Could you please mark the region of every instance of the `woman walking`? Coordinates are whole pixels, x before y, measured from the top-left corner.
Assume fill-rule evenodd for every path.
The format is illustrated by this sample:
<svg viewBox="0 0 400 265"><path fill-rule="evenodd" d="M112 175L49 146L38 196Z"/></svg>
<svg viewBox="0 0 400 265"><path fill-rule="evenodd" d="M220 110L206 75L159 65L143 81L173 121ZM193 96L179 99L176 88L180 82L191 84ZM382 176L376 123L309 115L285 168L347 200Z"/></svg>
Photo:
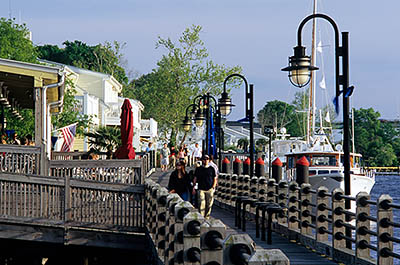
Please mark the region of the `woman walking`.
<svg viewBox="0 0 400 265"><path fill-rule="evenodd" d="M163 171L167 171L169 162L169 158L170 152L169 148L168 148L166 143L165 143L162 148L160 153L161 157L161 170Z"/></svg>
<svg viewBox="0 0 400 265"><path fill-rule="evenodd" d="M189 199L189 191L191 187L190 179L185 169L185 165L184 161L179 161L176 163L176 167L175 169L171 174L169 180L168 187L169 193L177 193L183 200L188 201Z"/></svg>

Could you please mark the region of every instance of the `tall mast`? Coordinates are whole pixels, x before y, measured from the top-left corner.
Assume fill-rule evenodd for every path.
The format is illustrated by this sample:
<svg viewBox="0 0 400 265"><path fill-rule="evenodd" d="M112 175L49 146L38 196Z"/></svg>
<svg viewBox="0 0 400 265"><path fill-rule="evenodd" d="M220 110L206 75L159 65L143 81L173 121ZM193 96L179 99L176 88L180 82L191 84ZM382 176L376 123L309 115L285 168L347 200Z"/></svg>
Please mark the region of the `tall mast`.
<svg viewBox="0 0 400 265"><path fill-rule="evenodd" d="M315 98L315 90L316 76L315 71L311 71L311 80L309 88L309 106L307 124L307 143L309 143L311 138L314 136L315 124L315 113L316 109ZM311 61L311 65L315 66L316 54L316 18L313 18L312 35L312 46ZM313 0L313 14L317 14L317 0Z"/></svg>

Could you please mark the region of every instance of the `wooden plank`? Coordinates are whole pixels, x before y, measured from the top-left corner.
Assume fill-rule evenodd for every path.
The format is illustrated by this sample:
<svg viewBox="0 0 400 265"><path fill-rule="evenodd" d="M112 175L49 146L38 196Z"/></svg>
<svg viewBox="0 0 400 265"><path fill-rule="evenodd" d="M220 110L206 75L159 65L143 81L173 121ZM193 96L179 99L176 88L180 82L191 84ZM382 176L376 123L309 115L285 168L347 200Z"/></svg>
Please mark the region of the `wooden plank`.
<svg viewBox="0 0 400 265"><path fill-rule="evenodd" d="M76 168L80 167L87 168L112 168L127 167L140 168L141 164L141 160L137 159L133 160L125 159L120 159L116 160L60 160L51 160L50 163L50 168Z"/></svg>

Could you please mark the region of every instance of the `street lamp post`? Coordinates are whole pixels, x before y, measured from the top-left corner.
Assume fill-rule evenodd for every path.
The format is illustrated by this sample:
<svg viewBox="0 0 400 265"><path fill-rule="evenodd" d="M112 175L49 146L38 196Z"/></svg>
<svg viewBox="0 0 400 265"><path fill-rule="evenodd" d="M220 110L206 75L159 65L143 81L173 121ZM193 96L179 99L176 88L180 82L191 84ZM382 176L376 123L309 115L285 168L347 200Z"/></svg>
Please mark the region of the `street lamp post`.
<svg viewBox="0 0 400 265"><path fill-rule="evenodd" d="M224 91L222 95L227 97L226 86L227 81L231 78L234 77L238 77L242 79L244 81L245 85L245 96L246 102L245 100L246 110L246 119L248 119L250 127L250 178L253 177L254 173L254 117L253 88L253 84L248 85L247 81L244 76L243 76L239 74L230 74L224 81ZM222 99L221 97L220 103L221 109L224 105L224 107L231 109L234 105L230 103L230 99L229 98L229 103L221 105Z"/></svg>
<svg viewBox="0 0 400 265"><path fill-rule="evenodd" d="M211 122L210 107L212 108L210 104L211 101L214 101L215 125L215 130L217 133L217 141L218 153L216 158L220 158L222 156L223 142L223 132L221 124L221 112L219 106L216 99L208 93L205 95L201 95L194 98L194 103L190 105L186 108L186 115L182 124L184 130L189 131L191 127L191 121L189 117L188 112L189 108L192 107L192 116L195 123L197 127L201 127L206 121L206 136L205 145L203 145L206 154L210 154L211 150L209 148L209 144L211 147L211 137L208 136L212 134L211 129ZM219 169L221 170L223 160L219 159ZM195 103L197 99L199 102Z"/></svg>
<svg viewBox="0 0 400 265"><path fill-rule="evenodd" d="M294 49L294 56L289 57L289 66L281 70L284 71L288 71L290 80L295 86L302 87L306 85L310 80L311 71L319 69L318 68L310 65L310 57L305 55L305 48L301 44L301 35L304 25L310 20L316 18L321 18L326 20L334 27L335 41L335 72L336 104L338 104L338 98L342 92L343 94L343 131L344 171L345 195L349 196L351 192L350 163L350 150L349 127L349 98L353 91L354 87L349 87L349 59L348 36L348 32L342 32L342 46L339 46L339 30L334 20L325 14L313 14L303 19L298 28L297 37L298 44ZM351 208L351 202L346 199L345 206L346 210ZM342 72L340 75L340 66L339 68L340 56L342 59ZM351 237L351 231L346 228L346 235ZM346 246L351 249L351 242L346 241ZM340 85L342 88L340 91Z"/></svg>

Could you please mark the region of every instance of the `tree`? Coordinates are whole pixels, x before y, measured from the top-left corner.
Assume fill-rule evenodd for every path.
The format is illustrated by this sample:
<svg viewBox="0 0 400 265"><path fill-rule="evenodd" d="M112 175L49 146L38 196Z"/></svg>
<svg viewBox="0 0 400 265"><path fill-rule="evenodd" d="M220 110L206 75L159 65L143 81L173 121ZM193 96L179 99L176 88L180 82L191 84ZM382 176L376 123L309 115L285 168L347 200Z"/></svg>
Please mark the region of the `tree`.
<svg viewBox="0 0 400 265"><path fill-rule="evenodd" d="M286 127L288 133L292 136L305 136L299 125L298 115L295 111L295 106L281 101L276 100L274 101L269 101L257 114L258 121L259 121L263 128L267 126L272 126L278 129L284 127Z"/></svg>
<svg viewBox="0 0 400 265"><path fill-rule="evenodd" d="M99 154L103 152L112 152L116 151L121 144L121 132L119 127L113 126L100 126L93 132L86 132L85 134L88 138L88 142L90 147L94 152Z"/></svg>
<svg viewBox="0 0 400 265"><path fill-rule="evenodd" d="M244 150L242 151L246 153L247 151L248 153L249 140L246 138L240 138L238 141L237 146L238 144L238 148Z"/></svg>
<svg viewBox="0 0 400 265"><path fill-rule="evenodd" d="M124 69L121 65L123 60L122 50L125 45L115 41L111 45L110 41L103 44L98 44L94 46L90 46L81 41L76 40L72 42L68 41L63 42L64 48L60 48L55 45L49 45L37 46L37 49L39 58L86 69L112 75L123 85L128 85L128 78Z"/></svg>
<svg viewBox="0 0 400 265"><path fill-rule="evenodd" d="M32 42L29 38L29 31L25 24L16 24L14 19L10 19L0 18L0 58L2 58L20 61L35 63L37 62L37 55L34 46Z"/></svg>
<svg viewBox="0 0 400 265"><path fill-rule="evenodd" d="M355 110L354 119L355 126L354 130L355 138L355 147L357 151L361 153L368 162L370 166L387 166L398 165L395 149L393 147L399 147L398 133L394 130L393 125L386 123L382 123L379 119L380 113L373 110L372 108L366 109Z"/></svg>
<svg viewBox="0 0 400 265"><path fill-rule="evenodd" d="M185 115L185 110L195 96L207 93L216 96L222 92L222 85L224 80L229 74L242 72L240 67L227 67L223 65L218 65L209 59L209 55L200 38L201 26L194 26L186 29L176 44L170 39L159 38L156 44L156 48L163 48L168 52L157 62L157 66L152 72L142 76L132 82L128 87L124 88L123 93L124 97L135 98L142 102L145 108L142 114L144 118L154 118L159 123L159 127L161 131L161 137L168 139L175 145L176 143L176 137L181 128L181 123ZM238 80L235 79L229 84L238 85Z"/></svg>

